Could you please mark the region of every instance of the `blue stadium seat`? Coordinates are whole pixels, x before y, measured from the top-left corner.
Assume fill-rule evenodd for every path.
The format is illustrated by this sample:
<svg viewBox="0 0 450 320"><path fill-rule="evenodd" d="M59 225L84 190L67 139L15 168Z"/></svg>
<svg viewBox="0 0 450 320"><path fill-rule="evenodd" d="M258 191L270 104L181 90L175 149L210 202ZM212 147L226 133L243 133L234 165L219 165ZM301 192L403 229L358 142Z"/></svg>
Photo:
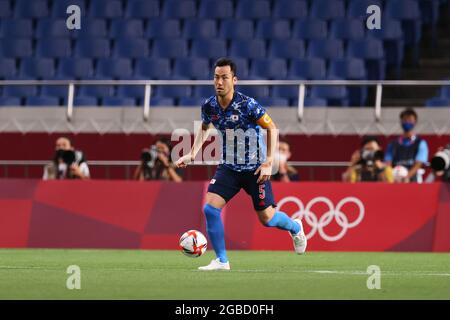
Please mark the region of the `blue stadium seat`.
<svg viewBox="0 0 450 320"><path fill-rule="evenodd" d="M59 106L60 104L60 99L56 97L46 96L31 96L27 98L26 99L25 105L28 106L55 106Z"/></svg>
<svg viewBox="0 0 450 320"><path fill-rule="evenodd" d="M341 59L330 60L329 72L329 76L334 77L340 78L348 80L363 80L367 79L367 76L365 67L364 60L353 58L345 58Z"/></svg>
<svg viewBox="0 0 450 320"><path fill-rule="evenodd" d="M62 37L71 38L71 31L67 28L66 24L66 20L62 19L47 18L43 19L40 19L37 24L36 34L36 38L53 38Z"/></svg>
<svg viewBox="0 0 450 320"><path fill-rule="evenodd" d="M366 66L368 78L370 80L376 80L385 78L385 67L386 63L384 59L385 55L384 54L383 43L379 40L370 38L366 38L366 39L350 41L347 47L347 57L352 57L366 60Z"/></svg>
<svg viewBox="0 0 450 320"><path fill-rule="evenodd" d="M256 32L256 37L263 39L286 39L290 38L290 24L288 20L259 19L257 23Z"/></svg>
<svg viewBox="0 0 450 320"><path fill-rule="evenodd" d="M90 85L88 86L84 85L86 86L81 86L77 87L76 94L77 92L77 96L88 96L92 97L101 98L109 96L113 96L115 91L113 86L103 85Z"/></svg>
<svg viewBox="0 0 450 320"><path fill-rule="evenodd" d="M255 59L251 62L250 77L258 79L270 79L268 80L277 79L285 79L287 75L287 67L285 59L275 58L264 58L262 59Z"/></svg>
<svg viewBox="0 0 450 320"><path fill-rule="evenodd" d="M0 43L0 57L13 58L19 58L32 56L33 50L32 41L29 39L24 39L4 38Z"/></svg>
<svg viewBox="0 0 450 320"><path fill-rule="evenodd" d="M218 37L217 36L217 25L216 20L206 19L202 20L194 19L189 19L184 22L184 26L182 34L183 34L183 38L188 39L214 38Z"/></svg>
<svg viewBox="0 0 450 320"><path fill-rule="evenodd" d="M98 59L96 67L96 75L102 78L109 79L131 79L133 71L131 59L119 58L102 58Z"/></svg>
<svg viewBox="0 0 450 320"><path fill-rule="evenodd" d="M10 79L15 77L17 73L16 63L15 59L10 59L0 58L0 79Z"/></svg>
<svg viewBox="0 0 450 320"><path fill-rule="evenodd" d="M139 37L143 37L144 33L144 25L142 20L138 19L114 19L111 23L110 32L109 34L111 38L118 38Z"/></svg>
<svg viewBox="0 0 450 320"><path fill-rule="evenodd" d="M173 98L190 97L192 92L192 87L188 86L166 85L168 86L159 86L157 89L156 96L158 97L169 98Z"/></svg>
<svg viewBox="0 0 450 320"><path fill-rule="evenodd" d="M315 58L307 58L303 59L292 59L288 71L288 79L298 79L317 80L326 79L326 64L323 59Z"/></svg>
<svg viewBox="0 0 450 320"><path fill-rule="evenodd" d="M98 18L118 18L123 16L123 11L122 2L119 0L91 0L90 12L90 16Z"/></svg>
<svg viewBox="0 0 450 320"><path fill-rule="evenodd" d="M429 1L420 1L419 3L421 14L421 18L422 22L426 25L435 25L437 22L439 18L439 7L440 5L445 3L445 1L433 0Z"/></svg>
<svg viewBox="0 0 450 320"><path fill-rule="evenodd" d="M227 55L227 50L226 41L222 39L197 39L192 42L190 54L193 57L207 58L212 59L216 59Z"/></svg>
<svg viewBox="0 0 450 320"><path fill-rule="evenodd" d="M154 57L169 58L179 58L187 56L188 50L187 41L183 39L157 39L153 41L153 47L152 54Z"/></svg>
<svg viewBox="0 0 450 320"><path fill-rule="evenodd" d="M335 106L349 106L348 95L347 90L345 86L313 86L308 89L311 97L315 97L320 98L327 99L328 105Z"/></svg>
<svg viewBox="0 0 450 320"><path fill-rule="evenodd" d="M121 38L117 39L116 38L113 54L115 57L134 58L139 58L148 57L150 52L149 49L149 42L147 39L137 38Z"/></svg>
<svg viewBox="0 0 450 320"><path fill-rule="evenodd" d="M304 106L307 107L323 107L328 105L327 100L322 98L312 97L305 97L304 102ZM293 106L297 106L298 104L298 100L294 100L292 104Z"/></svg>
<svg viewBox="0 0 450 320"><path fill-rule="evenodd" d="M256 100L264 107L285 107L289 106L289 100L284 98L276 97L262 97Z"/></svg>
<svg viewBox="0 0 450 320"><path fill-rule="evenodd" d="M271 15L270 1L266 0L260 0L256 1L252 0L242 0L237 2L236 10L235 15L238 18L250 19L254 19L269 18Z"/></svg>
<svg viewBox="0 0 450 320"><path fill-rule="evenodd" d="M435 97L427 100L426 101L425 106L428 107L450 107L450 98Z"/></svg>
<svg viewBox="0 0 450 320"><path fill-rule="evenodd" d="M233 57L233 61L235 62L236 66L236 76L240 79L248 79L249 75L249 62L247 58L237 57Z"/></svg>
<svg viewBox="0 0 450 320"><path fill-rule="evenodd" d="M308 6L307 1L303 0L278 0L274 2L273 14L272 12L273 18L290 19L294 19L303 18L307 17L308 13Z"/></svg>
<svg viewBox="0 0 450 320"><path fill-rule="evenodd" d="M58 85L53 85L49 86L42 86L41 89L41 95L50 96L60 98L67 98L68 94L68 86Z"/></svg>
<svg viewBox="0 0 450 320"><path fill-rule="evenodd" d="M158 0L127 0L126 5L125 16L127 17L145 19L156 17L160 16L160 8Z"/></svg>
<svg viewBox="0 0 450 320"><path fill-rule="evenodd" d="M58 70L58 74L61 78L72 79L88 79L94 77L94 73L93 60L86 58L64 58L59 60Z"/></svg>
<svg viewBox="0 0 450 320"><path fill-rule="evenodd" d="M68 57L72 54L71 44L71 40L64 38L43 38L38 41L36 49L36 56L51 58L59 58Z"/></svg>
<svg viewBox="0 0 450 320"><path fill-rule="evenodd" d="M194 91L193 96L196 97L204 97L208 98L214 95L215 95L215 93L213 85L209 85L207 86L194 86Z"/></svg>
<svg viewBox="0 0 450 320"><path fill-rule="evenodd" d="M163 2L163 7L162 14L163 12L163 17L170 18L180 19L193 18L196 16L196 2L193 0L167 0Z"/></svg>
<svg viewBox="0 0 450 320"><path fill-rule="evenodd" d="M29 38L33 37L33 24L31 19L5 19L2 21L0 21L0 38L7 38L5 37L14 38Z"/></svg>
<svg viewBox="0 0 450 320"><path fill-rule="evenodd" d="M256 39L254 40L236 40L232 41L229 53L231 57L232 56L255 59L253 58L264 58L266 55L266 44L264 40Z"/></svg>
<svg viewBox="0 0 450 320"><path fill-rule="evenodd" d="M345 2L342 0L316 0L311 2L310 15L317 18L321 19L328 20L345 17Z"/></svg>
<svg viewBox="0 0 450 320"><path fill-rule="evenodd" d="M134 98L138 100L144 98L145 92L145 87L141 85L142 86L135 86L127 85L125 86L118 86L117 89L117 94L115 94L119 97L127 97Z"/></svg>
<svg viewBox="0 0 450 320"><path fill-rule="evenodd" d="M380 7L381 10L383 8L382 4L382 0L350 0L347 10L347 16L351 18L364 19L366 19L368 16L367 12L367 8L372 5L376 5Z"/></svg>
<svg viewBox="0 0 450 320"><path fill-rule="evenodd" d="M11 17L12 13L12 9L11 2L8 0L0 0L0 18L4 18Z"/></svg>
<svg viewBox="0 0 450 320"><path fill-rule="evenodd" d="M50 79L54 77L55 73L55 63L53 59L45 58L26 58L21 60L20 67L20 73L21 77L27 78L38 79Z"/></svg>
<svg viewBox="0 0 450 320"><path fill-rule="evenodd" d="M227 19L222 21L220 28L219 34L221 38L232 40L243 40L252 39L254 36L254 26L253 21L249 20L239 19Z"/></svg>
<svg viewBox="0 0 450 320"><path fill-rule="evenodd" d="M365 21L361 19L340 18L335 20L331 21L330 36L331 36L337 39L348 40L352 40L357 39L364 38L364 34L366 26L365 25Z"/></svg>
<svg viewBox="0 0 450 320"><path fill-rule="evenodd" d="M13 85L11 86L5 86L3 89L3 96L22 97L34 96L38 94L38 90L37 86L27 86Z"/></svg>
<svg viewBox="0 0 450 320"><path fill-rule="evenodd" d="M177 38L181 37L181 29L180 20L172 19L151 19L148 23L146 31L145 36L152 39L163 38Z"/></svg>
<svg viewBox="0 0 450 320"><path fill-rule="evenodd" d="M1 107L8 106L21 106L21 99L17 97L4 96L0 96L0 105Z"/></svg>
<svg viewBox="0 0 450 320"><path fill-rule="evenodd" d="M49 9L47 0L35 0L31 1L27 0L16 0L15 5L15 17L28 18L41 18L49 15Z"/></svg>
<svg viewBox="0 0 450 320"><path fill-rule="evenodd" d="M128 97L120 97L114 96L116 97L106 97L102 98L102 103L100 103L104 106L108 106L115 107L113 106L123 107L127 107L134 106L138 105L135 103L137 103L136 99Z"/></svg>
<svg viewBox="0 0 450 320"><path fill-rule="evenodd" d="M82 21L82 28L78 30L74 30L70 31L74 38L94 38L98 37L105 38L108 36L108 32L107 23L105 19L97 19L85 17Z"/></svg>
<svg viewBox="0 0 450 320"><path fill-rule="evenodd" d="M367 30L367 36L373 37L382 40L396 40L398 41L403 40L403 33L401 23L401 21L388 18L386 19L382 19L381 24L383 28L379 29Z"/></svg>
<svg viewBox="0 0 450 320"><path fill-rule="evenodd" d="M293 38L298 38L308 40L326 38L327 36L327 25L325 21L316 19L301 19L296 21L295 22L293 28Z"/></svg>
<svg viewBox="0 0 450 320"><path fill-rule="evenodd" d="M150 100L150 105L151 107L168 106L174 106L175 104L175 100L174 98L158 97L152 97Z"/></svg>
<svg viewBox="0 0 450 320"><path fill-rule="evenodd" d="M448 86L443 86L441 89L440 97L443 98L450 98L450 87ZM448 78L447 80L449 80Z"/></svg>
<svg viewBox="0 0 450 320"><path fill-rule="evenodd" d="M269 86L264 86L246 85L244 86L238 86L237 90L245 95L253 98L257 100L257 102L260 98L269 96L270 90L269 91Z"/></svg>
<svg viewBox="0 0 450 320"><path fill-rule="evenodd" d="M111 51L110 46L110 42L108 39L98 38L82 38L77 40L75 47L75 54L80 57L85 58L98 58L109 57Z"/></svg>
<svg viewBox="0 0 450 320"><path fill-rule="evenodd" d="M67 18L68 16L67 12L67 8L72 5L77 5L80 9L80 15L85 16L87 11L86 2L85 0L58 0L52 2L52 6L51 10L52 12L52 16L58 18ZM82 23L84 24L84 20Z"/></svg>
<svg viewBox="0 0 450 320"><path fill-rule="evenodd" d="M198 107L203 104L206 98L207 97L197 97L193 96L195 97L183 97L179 99L178 100L178 105L182 107L190 107L188 106Z"/></svg>
<svg viewBox="0 0 450 320"><path fill-rule="evenodd" d="M326 59L333 59L342 58L344 55L344 49L342 41L336 39L331 38L327 39L315 39L310 41L307 49L306 56L312 58L314 57Z"/></svg>
<svg viewBox="0 0 450 320"><path fill-rule="evenodd" d="M150 80L159 79L170 79L171 75L170 63L169 59L161 58L142 58L136 60L134 72L134 77L141 79L152 79Z"/></svg>
<svg viewBox="0 0 450 320"><path fill-rule="evenodd" d="M94 106L94 107L98 105L98 100L96 97L84 96L75 96L74 99L73 105L77 107L90 107ZM64 104L67 104L67 100L66 101L65 99Z"/></svg>
<svg viewBox="0 0 450 320"><path fill-rule="evenodd" d="M211 79L212 77L208 61L207 59L197 58L179 58L175 61L173 73L174 75L173 79L194 79L192 80L200 79L204 80L205 79Z"/></svg>
<svg viewBox="0 0 450 320"><path fill-rule="evenodd" d="M198 17L204 19L204 18L211 19L225 19L233 17L234 13L233 6L233 2L230 0L210 0L206 1L200 1L199 11L198 13Z"/></svg>
<svg viewBox="0 0 450 320"><path fill-rule="evenodd" d="M422 30L421 23L422 25L420 8L417 0L397 0L393 1L391 0L387 1L385 9L386 16L393 19L402 20L402 28L404 32L404 39L406 45L417 45L421 38ZM416 51L416 55L418 54Z"/></svg>
<svg viewBox="0 0 450 320"><path fill-rule="evenodd" d="M279 85L281 86L273 86L272 93L271 91L271 96L274 97L288 99L297 99L298 97L299 92L299 88L298 86L294 86L288 85L289 86L283 85Z"/></svg>
<svg viewBox="0 0 450 320"><path fill-rule="evenodd" d="M268 53L269 57L278 58L288 59L297 58L303 58L305 55L305 46L303 40L295 39L287 39L285 40L275 39L270 41L269 47L269 51Z"/></svg>

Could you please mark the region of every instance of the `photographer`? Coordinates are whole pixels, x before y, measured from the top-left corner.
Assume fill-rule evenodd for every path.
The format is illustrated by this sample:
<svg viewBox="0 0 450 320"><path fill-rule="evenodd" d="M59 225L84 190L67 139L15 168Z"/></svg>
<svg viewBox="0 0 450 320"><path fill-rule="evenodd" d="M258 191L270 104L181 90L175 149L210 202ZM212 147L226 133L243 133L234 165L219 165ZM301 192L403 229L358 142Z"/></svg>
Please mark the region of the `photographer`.
<svg viewBox="0 0 450 320"><path fill-rule="evenodd" d="M393 182L393 177L391 168L385 165L383 161L384 154L379 145L378 140L374 137L369 136L363 138L361 145L361 149L354 152L351 159L351 164L343 174L341 179L345 182L360 182L364 181L367 182L371 181L388 182Z"/></svg>
<svg viewBox="0 0 450 320"><path fill-rule="evenodd" d="M278 163L274 162L274 167L278 166L278 172L272 176L273 181L287 182L294 181L299 181L299 175L297 170L292 166L287 163L291 156L290 145L285 141L280 139L278 149L278 154L277 152L274 158L278 161Z"/></svg>
<svg viewBox="0 0 450 320"><path fill-rule="evenodd" d="M432 182L437 181L450 182L450 143L445 147L440 147L431 160L431 164L430 164L432 171L428 176L425 182Z"/></svg>
<svg viewBox="0 0 450 320"><path fill-rule="evenodd" d="M182 182L181 171L175 167L170 158L172 148L170 140L162 137L157 140L155 144L150 147L150 149L143 149L141 155L141 164L136 169L134 176L134 180L165 180L177 182Z"/></svg>
<svg viewBox="0 0 450 320"><path fill-rule="evenodd" d="M43 180L62 179L89 179L90 175L89 168L82 152L74 149L69 139L65 137L61 137L56 140L55 151L53 161L44 168Z"/></svg>

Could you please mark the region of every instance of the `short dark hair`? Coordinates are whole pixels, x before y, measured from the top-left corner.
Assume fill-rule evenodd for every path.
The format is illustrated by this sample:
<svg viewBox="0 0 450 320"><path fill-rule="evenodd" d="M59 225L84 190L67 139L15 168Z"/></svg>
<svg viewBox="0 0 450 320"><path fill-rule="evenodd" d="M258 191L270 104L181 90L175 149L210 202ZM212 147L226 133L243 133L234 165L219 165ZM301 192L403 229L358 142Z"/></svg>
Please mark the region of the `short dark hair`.
<svg viewBox="0 0 450 320"><path fill-rule="evenodd" d="M400 113L400 119L403 119L403 117L408 116L413 116L417 122L418 117L417 113L412 108L408 108L404 110Z"/></svg>
<svg viewBox="0 0 450 320"><path fill-rule="evenodd" d="M223 57L224 58L219 58L215 63L214 67L217 67L230 66L231 71L235 77L236 75L237 68L235 62L231 59Z"/></svg>
<svg viewBox="0 0 450 320"><path fill-rule="evenodd" d="M361 143L361 147L363 147L368 143L372 142L376 142L378 145L379 143L378 139L374 136L363 136Z"/></svg>

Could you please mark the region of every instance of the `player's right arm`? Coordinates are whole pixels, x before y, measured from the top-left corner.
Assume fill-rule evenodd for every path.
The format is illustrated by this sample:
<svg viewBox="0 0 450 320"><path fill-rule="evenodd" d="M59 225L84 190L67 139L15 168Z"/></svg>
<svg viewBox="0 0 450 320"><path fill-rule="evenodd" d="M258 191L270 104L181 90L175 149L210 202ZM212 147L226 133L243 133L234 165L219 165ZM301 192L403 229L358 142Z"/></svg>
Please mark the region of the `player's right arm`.
<svg viewBox="0 0 450 320"><path fill-rule="evenodd" d="M206 124L203 122L201 126L195 136L194 143L191 149L190 153L186 154L176 161L175 165L179 168L183 168L193 161L196 155L208 137L210 129L212 127L212 123Z"/></svg>

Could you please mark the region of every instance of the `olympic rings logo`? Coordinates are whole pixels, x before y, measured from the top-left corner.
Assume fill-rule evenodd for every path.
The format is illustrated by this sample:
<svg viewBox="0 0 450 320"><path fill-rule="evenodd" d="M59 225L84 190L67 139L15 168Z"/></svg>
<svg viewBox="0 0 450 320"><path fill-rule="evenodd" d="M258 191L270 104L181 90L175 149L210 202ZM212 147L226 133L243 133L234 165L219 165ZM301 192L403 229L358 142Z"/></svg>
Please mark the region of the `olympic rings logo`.
<svg viewBox="0 0 450 320"><path fill-rule="evenodd" d="M279 209L288 202L293 202L299 209L290 217L295 218L299 218L305 221L311 228L310 232L305 236L309 239L314 236L317 231L324 240L332 242L338 240L345 236L348 229L356 227L361 222L364 217L365 209L362 201L354 197L347 197L343 199L334 207L334 206L330 199L323 197L317 197L313 199L304 206L302 201L293 196L289 196L282 199L278 204ZM355 203L359 210L358 216L355 221L351 222L350 223L345 213L341 211L342 207L348 203ZM342 228L340 232L334 236L326 234L324 228L330 224L334 220ZM323 202L329 209L318 219L316 215L311 210L314 205Z"/></svg>

